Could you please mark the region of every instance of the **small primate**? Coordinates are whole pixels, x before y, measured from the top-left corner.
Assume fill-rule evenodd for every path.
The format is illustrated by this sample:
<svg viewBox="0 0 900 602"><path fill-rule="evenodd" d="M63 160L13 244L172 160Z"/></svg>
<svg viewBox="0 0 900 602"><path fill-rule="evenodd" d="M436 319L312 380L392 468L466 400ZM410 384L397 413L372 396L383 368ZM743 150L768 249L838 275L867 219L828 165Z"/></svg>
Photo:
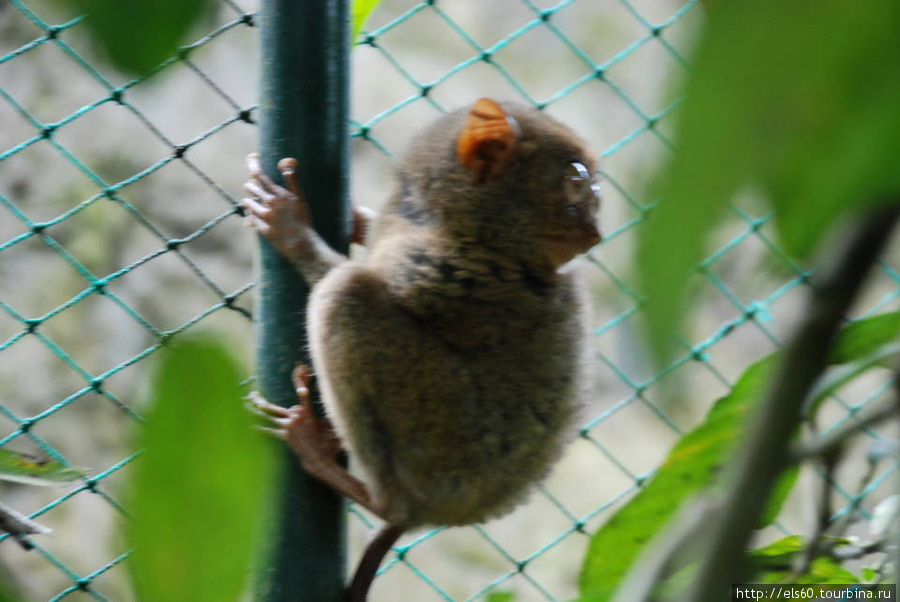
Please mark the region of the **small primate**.
<svg viewBox="0 0 900 602"><path fill-rule="evenodd" d="M306 471L386 521L364 554L346 595L349 601L363 601L385 554L405 530L423 526L456 526L480 522L508 513L547 472L569 434L583 385L586 327L578 278L563 266L601 241L597 223L599 201L593 156L572 130L534 109L483 98L468 109L448 113L417 136L399 168L397 189L369 230L364 214L357 212L355 240L371 247L366 261L353 261L333 250L315 233L296 177L297 161L286 157L278 163L286 188L279 186L263 173L257 154L247 157L251 178L244 188L251 197L244 200L249 223L296 267L311 287L307 317L312 360L327 418L313 415L308 392L312 371L299 365L292 375L300 404L290 408L275 406L256 395L254 404L276 422L275 432L291 446ZM342 447L358 465L364 480L352 476L335 458Z"/></svg>

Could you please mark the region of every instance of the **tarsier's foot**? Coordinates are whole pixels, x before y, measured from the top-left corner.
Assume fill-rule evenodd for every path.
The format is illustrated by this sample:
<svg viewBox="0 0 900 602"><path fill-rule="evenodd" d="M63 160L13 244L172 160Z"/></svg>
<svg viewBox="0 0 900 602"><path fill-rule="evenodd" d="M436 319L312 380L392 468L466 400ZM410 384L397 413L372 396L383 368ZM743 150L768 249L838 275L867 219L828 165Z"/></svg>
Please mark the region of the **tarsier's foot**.
<svg viewBox="0 0 900 602"><path fill-rule="evenodd" d="M385 518L385 512L373 499L365 485L353 476L337 462L336 455L341 450L341 445L328 420L315 416L311 405L309 389L312 374L306 366L298 365L293 372L292 377L299 403L287 409L269 402L256 392L250 393L249 400L255 410L269 417L276 426L267 430L286 442L296 455L304 469L311 475L380 517Z"/></svg>
<svg viewBox="0 0 900 602"><path fill-rule="evenodd" d="M292 372L292 380L299 403L295 408L299 408L296 418L288 426L288 431L286 440L291 447L301 458L307 456L320 456L334 459L341 450L341 444L329 420L315 416L312 406L310 396L310 388L312 377L312 371L306 366L299 363ZM298 451L300 447L304 447L304 451Z"/></svg>
<svg viewBox="0 0 900 602"><path fill-rule="evenodd" d="M287 189L277 184L262 171L259 154L253 153L247 156L247 165L250 172L250 180L244 184L244 190L251 196L241 200L246 212L247 223L284 255L291 258L298 247L308 243L312 229L307 205L299 186L296 175L297 160L292 158L281 159L277 165Z"/></svg>
<svg viewBox="0 0 900 602"><path fill-rule="evenodd" d="M292 374L292 378L299 404L287 408L270 403L255 391L250 393L249 400L255 410L271 419L276 427L264 429L286 442L297 455L306 470L314 475L321 466L334 462L341 445L328 420L315 415L311 406L309 388L311 377L311 371L304 365L298 365Z"/></svg>

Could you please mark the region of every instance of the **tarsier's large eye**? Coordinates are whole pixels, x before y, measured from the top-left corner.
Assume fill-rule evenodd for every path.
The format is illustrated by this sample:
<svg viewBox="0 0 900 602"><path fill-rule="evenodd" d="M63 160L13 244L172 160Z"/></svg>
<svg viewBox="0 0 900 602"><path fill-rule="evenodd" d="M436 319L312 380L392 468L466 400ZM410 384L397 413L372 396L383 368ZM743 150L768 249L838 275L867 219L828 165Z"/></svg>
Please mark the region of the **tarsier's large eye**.
<svg viewBox="0 0 900 602"><path fill-rule="evenodd" d="M567 197L571 199L581 197L591 192L599 200L600 192L599 186L595 181L592 175L584 164L577 162L572 162L567 165L565 169L564 180L564 189Z"/></svg>

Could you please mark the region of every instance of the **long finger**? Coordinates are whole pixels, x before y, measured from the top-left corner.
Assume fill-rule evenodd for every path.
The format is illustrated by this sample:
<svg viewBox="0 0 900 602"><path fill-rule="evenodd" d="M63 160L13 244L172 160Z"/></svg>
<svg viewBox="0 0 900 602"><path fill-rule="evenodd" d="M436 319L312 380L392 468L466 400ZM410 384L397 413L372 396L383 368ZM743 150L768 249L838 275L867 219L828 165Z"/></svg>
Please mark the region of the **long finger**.
<svg viewBox="0 0 900 602"><path fill-rule="evenodd" d="M312 370L305 364L302 363L295 366L291 375L293 383L296 389L305 388L309 388L312 380Z"/></svg>
<svg viewBox="0 0 900 602"><path fill-rule="evenodd" d="M264 221L255 214L250 214L245 217L245 225L255 230L260 235L264 237L268 237L271 231L271 227L268 222Z"/></svg>
<svg viewBox="0 0 900 602"><path fill-rule="evenodd" d="M288 417L292 415L290 409L268 402L262 395L255 391L251 391L247 396L247 401L255 407L269 415L274 415L282 417Z"/></svg>
<svg viewBox="0 0 900 602"><path fill-rule="evenodd" d="M249 153L246 158L246 164L250 174L254 176L264 173L262 167L259 153Z"/></svg>
<svg viewBox="0 0 900 602"><path fill-rule="evenodd" d="M267 427L255 426L255 430L269 434L274 436L282 440L287 440L287 432L285 429L281 429L271 428Z"/></svg>
<svg viewBox="0 0 900 602"><path fill-rule="evenodd" d="M288 420L292 415L290 411L286 408L282 408L269 403L264 400L252 399L248 395L244 401L244 406L246 410L255 416L274 422L278 420Z"/></svg>
<svg viewBox="0 0 900 602"><path fill-rule="evenodd" d="M260 157L259 153L250 153L245 160L252 179L258 182L262 187L271 192L277 193L280 190L285 190L270 178L262 168Z"/></svg>
<svg viewBox="0 0 900 602"><path fill-rule="evenodd" d="M264 204L260 203L255 199L247 197L241 199L241 204L249 213L260 216L266 216L270 214L272 210Z"/></svg>
<svg viewBox="0 0 900 602"><path fill-rule="evenodd" d="M298 405L308 411L312 412L309 386L310 388L312 377L312 372L308 366L299 363L292 372L292 382L295 388L295 392L298 400Z"/></svg>
<svg viewBox="0 0 900 602"><path fill-rule="evenodd" d="M278 195L263 187L259 180L250 180L244 184L243 189L253 197L262 201L266 204L272 203L278 199Z"/></svg>
<svg viewBox="0 0 900 602"><path fill-rule="evenodd" d="M289 157L281 159L278 163L278 168L281 173L283 180L291 192L299 198L303 195L302 194L296 175L298 162L295 158Z"/></svg>

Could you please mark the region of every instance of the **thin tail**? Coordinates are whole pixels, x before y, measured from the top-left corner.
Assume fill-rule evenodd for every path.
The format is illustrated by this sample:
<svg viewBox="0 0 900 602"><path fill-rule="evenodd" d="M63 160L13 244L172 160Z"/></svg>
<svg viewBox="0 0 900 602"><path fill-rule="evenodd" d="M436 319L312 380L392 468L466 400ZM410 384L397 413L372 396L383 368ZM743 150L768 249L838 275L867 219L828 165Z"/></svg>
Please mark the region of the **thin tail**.
<svg viewBox="0 0 900 602"><path fill-rule="evenodd" d="M378 532L368 545L359 564L355 574L346 592L346 602L365 602L370 588L382 560L393 545L405 531L404 527L390 524L386 524Z"/></svg>

